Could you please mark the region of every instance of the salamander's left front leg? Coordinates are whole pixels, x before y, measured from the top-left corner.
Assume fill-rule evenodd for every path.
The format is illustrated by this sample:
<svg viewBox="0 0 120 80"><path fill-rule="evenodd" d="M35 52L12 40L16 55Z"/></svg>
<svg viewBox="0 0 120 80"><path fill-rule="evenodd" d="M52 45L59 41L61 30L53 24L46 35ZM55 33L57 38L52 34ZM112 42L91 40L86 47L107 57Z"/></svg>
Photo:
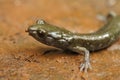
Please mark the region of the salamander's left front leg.
<svg viewBox="0 0 120 80"><path fill-rule="evenodd" d="M85 57L83 62L80 66L80 71L88 72L87 71L88 69L92 69L90 62L90 58L88 57L90 57L89 52L86 48L77 46L75 47L73 47L72 50L76 52L82 54L79 52L83 52L82 55L83 53Z"/></svg>

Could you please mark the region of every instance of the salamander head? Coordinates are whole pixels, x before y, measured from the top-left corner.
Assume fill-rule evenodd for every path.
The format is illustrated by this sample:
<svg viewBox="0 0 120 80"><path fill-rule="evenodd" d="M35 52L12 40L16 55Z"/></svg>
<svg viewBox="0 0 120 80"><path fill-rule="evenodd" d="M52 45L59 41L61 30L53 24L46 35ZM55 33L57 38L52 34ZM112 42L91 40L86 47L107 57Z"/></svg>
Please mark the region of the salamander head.
<svg viewBox="0 0 120 80"><path fill-rule="evenodd" d="M26 32L30 33L28 34L30 35L36 39L36 40L40 41L40 42L50 46L58 47L62 48L66 46L67 44L68 46L68 41L66 39L68 39L69 36L67 36L71 33L70 32L62 28L56 27L58 26L51 25L47 23L43 20L38 20L35 25L30 26ZM65 37L65 40L64 38Z"/></svg>
<svg viewBox="0 0 120 80"><path fill-rule="evenodd" d="M45 44L49 45L53 45L53 44L56 40L57 39L61 38L62 37L61 34L61 29L55 26L51 25L47 23L43 20L38 20L35 25L30 26L26 32L28 32L30 36L34 37L35 39Z"/></svg>
<svg viewBox="0 0 120 80"><path fill-rule="evenodd" d="M36 24L29 27L27 31L26 29L26 32L30 33L28 34L34 37L35 39L38 34L39 31L39 33L42 37L45 36L45 35L47 32L45 28L47 28L45 26L46 22L43 20L37 20Z"/></svg>

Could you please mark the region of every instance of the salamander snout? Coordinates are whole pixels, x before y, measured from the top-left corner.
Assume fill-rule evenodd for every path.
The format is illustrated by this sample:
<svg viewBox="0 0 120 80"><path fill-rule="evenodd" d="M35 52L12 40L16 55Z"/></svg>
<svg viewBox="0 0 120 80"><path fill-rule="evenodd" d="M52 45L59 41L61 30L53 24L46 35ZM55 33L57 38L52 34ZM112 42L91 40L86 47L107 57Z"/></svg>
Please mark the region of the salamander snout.
<svg viewBox="0 0 120 80"><path fill-rule="evenodd" d="M32 35L37 33L38 29L39 28L35 27L32 26L30 27L25 31L29 33L29 35Z"/></svg>

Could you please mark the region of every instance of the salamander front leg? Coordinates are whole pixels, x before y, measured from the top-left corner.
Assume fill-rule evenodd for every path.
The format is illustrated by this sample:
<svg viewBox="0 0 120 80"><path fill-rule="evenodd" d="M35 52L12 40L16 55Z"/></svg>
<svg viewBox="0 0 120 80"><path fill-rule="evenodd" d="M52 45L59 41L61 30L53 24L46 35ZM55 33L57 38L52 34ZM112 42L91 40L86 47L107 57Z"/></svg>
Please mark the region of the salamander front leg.
<svg viewBox="0 0 120 80"><path fill-rule="evenodd" d="M85 57L83 63L81 63L80 67L80 71L88 72L87 71L88 69L92 69L90 62L90 58L88 57L90 57L89 52L86 48L77 46L75 47L73 47L72 50L76 52L82 54L80 52L82 51L84 53L82 53Z"/></svg>

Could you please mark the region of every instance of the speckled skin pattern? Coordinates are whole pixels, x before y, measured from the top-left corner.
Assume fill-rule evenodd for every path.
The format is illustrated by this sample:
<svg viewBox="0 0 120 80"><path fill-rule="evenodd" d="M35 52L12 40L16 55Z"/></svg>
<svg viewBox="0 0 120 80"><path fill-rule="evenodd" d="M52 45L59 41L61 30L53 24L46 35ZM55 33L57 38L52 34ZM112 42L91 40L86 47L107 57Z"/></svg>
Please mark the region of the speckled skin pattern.
<svg viewBox="0 0 120 80"><path fill-rule="evenodd" d="M85 56L85 58L84 63L80 65L81 68L80 69L81 71L85 70L86 72L88 68L92 69L91 68L89 57L89 51L94 51L99 50L105 48L109 46L114 42L120 37L120 16L117 16L115 17L111 20L103 27L101 28L97 31L92 33L85 34L75 33L69 31L63 28L58 27L47 23L43 20L38 20L36 24L29 27L27 31L28 31L30 35L40 42L50 46L52 46L65 50L70 50L78 53L82 53L80 52L83 51Z"/></svg>
<svg viewBox="0 0 120 80"><path fill-rule="evenodd" d="M72 44L73 46L78 45L86 48L90 51L94 51L99 50L105 48L109 46L114 42L119 39L120 35L120 16L118 16L114 18L110 21L103 27L97 31L93 33L87 34L83 34L75 33L76 35L75 34L74 39L72 43L74 44Z"/></svg>

